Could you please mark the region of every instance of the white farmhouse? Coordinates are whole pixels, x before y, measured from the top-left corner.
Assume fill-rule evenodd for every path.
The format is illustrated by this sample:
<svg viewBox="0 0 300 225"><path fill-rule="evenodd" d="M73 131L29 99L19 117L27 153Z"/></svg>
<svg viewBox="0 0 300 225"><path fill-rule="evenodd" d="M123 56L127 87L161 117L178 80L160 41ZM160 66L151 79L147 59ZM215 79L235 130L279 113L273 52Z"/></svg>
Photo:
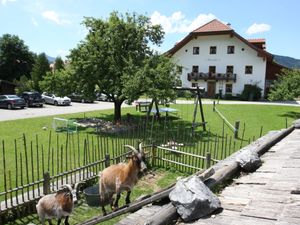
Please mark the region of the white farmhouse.
<svg viewBox="0 0 300 225"><path fill-rule="evenodd" d="M263 97L268 90L270 84L275 78L275 74L281 70L282 66L273 62L273 56L265 50L265 39L254 39L246 40L238 34L228 25L226 25L215 19L193 31L171 49L168 52L172 57L179 67L181 75L182 87L200 86L205 88L208 97L213 97L218 93L235 95L240 94L243 90L245 85L258 85L262 90Z"/></svg>

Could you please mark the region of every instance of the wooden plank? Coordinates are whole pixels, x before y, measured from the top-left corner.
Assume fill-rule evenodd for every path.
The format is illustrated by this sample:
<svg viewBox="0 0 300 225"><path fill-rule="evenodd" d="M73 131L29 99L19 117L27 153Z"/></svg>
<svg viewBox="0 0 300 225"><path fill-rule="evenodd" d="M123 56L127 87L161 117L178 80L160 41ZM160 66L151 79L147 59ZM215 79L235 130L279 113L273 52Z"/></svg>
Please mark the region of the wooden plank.
<svg viewBox="0 0 300 225"><path fill-rule="evenodd" d="M253 199L250 203L250 204L245 207L241 214L242 216L246 216L251 217L268 219L273 220L277 220L282 211L284 207L284 204L272 202L262 201L258 199Z"/></svg>

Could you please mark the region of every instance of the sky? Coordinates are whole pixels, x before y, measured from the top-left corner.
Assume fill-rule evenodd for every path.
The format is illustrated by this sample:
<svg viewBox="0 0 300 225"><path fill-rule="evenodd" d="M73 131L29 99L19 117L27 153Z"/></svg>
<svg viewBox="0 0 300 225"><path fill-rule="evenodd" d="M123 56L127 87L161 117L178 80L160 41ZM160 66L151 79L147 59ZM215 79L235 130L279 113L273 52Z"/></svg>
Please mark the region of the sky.
<svg viewBox="0 0 300 225"><path fill-rule="evenodd" d="M173 47L175 43L181 40L191 31L213 19L217 19L225 23L230 23L235 32L247 39L254 38L266 38L266 50L271 53L300 59L300 0L192 0L0 0L0 37L4 34L17 35L28 46L29 50L38 54L44 52L48 55L54 57L60 56L64 58L69 54L69 50L73 49L85 38L87 31L82 23L84 17L107 19L112 11L117 11L121 13L132 12L148 16L154 24L161 24L165 32L164 40L161 46L155 48L162 53Z"/></svg>

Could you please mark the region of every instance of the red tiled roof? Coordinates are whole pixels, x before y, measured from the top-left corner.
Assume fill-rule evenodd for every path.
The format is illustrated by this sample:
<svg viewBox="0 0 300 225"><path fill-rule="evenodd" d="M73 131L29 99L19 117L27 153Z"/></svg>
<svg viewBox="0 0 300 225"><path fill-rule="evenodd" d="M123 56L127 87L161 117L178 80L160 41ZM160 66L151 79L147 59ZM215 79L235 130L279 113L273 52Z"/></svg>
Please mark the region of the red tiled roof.
<svg viewBox="0 0 300 225"><path fill-rule="evenodd" d="M191 33L199 33L214 32L225 31L229 31L234 30L229 26L224 24L216 19L213 20L196 29Z"/></svg>
<svg viewBox="0 0 300 225"><path fill-rule="evenodd" d="M261 39L247 39L247 41L249 41L251 43L264 43L267 41L263 38L259 38Z"/></svg>

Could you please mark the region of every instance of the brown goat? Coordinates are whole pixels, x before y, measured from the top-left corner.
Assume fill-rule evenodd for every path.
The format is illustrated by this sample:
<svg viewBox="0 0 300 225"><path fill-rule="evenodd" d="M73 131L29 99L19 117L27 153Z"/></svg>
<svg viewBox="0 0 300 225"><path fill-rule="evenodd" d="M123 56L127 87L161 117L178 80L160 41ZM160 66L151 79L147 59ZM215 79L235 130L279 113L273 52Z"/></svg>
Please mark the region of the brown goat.
<svg viewBox="0 0 300 225"><path fill-rule="evenodd" d="M111 201L111 205L113 209L118 209L118 200L119 202L121 192L125 191L127 192L126 199L126 204L130 204L130 196L132 188L136 184L138 180L138 176L139 172L144 172L147 168L145 161L145 157L144 153L142 149L142 143L139 144L139 149L137 150L133 147L128 145L124 145L132 150L132 154L127 163L120 163L115 165L111 165L111 166L103 170L99 175L99 183L100 203L102 203L102 210L104 215L106 215L105 206L103 203L107 202L110 198L113 202L112 198L115 193L117 195L114 204Z"/></svg>
<svg viewBox="0 0 300 225"><path fill-rule="evenodd" d="M77 188L80 183L76 183L74 189L72 189L71 185L67 184L62 187L65 187L61 190L60 190L55 193L46 195L45 196L41 198L36 206L37 212L41 222L43 225L45 224L45 220L48 220L49 224L52 224L50 219L57 218L58 220L58 225L61 223L61 218L65 218L64 224L68 225L68 218L71 213L72 213L74 206L74 204L77 200L76 191L77 193Z"/></svg>

